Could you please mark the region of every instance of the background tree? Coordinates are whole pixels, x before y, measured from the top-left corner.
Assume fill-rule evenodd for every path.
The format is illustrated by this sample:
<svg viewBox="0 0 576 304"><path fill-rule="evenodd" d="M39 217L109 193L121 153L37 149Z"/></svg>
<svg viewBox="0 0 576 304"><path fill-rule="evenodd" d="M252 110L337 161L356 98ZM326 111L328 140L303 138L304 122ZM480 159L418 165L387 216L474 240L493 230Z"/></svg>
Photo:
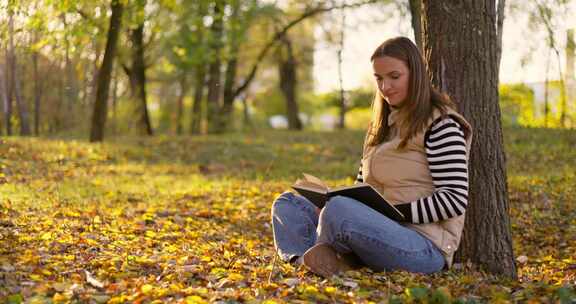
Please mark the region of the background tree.
<svg viewBox="0 0 576 304"><path fill-rule="evenodd" d="M298 64L295 57L292 42L288 35L283 35L282 42L278 49L278 76L281 91L286 103L286 107L288 120L288 129L301 130L302 128L302 123L298 116L299 112L297 98L297 86L298 82L297 75L297 68Z"/></svg>
<svg viewBox="0 0 576 304"><path fill-rule="evenodd" d="M422 34L422 20L421 22L422 14L422 0L409 0L409 5L411 20L412 27L414 34L414 40L419 49L422 50L423 39Z"/></svg>
<svg viewBox="0 0 576 304"><path fill-rule="evenodd" d="M111 5L111 14L105 53L103 58L102 65L98 73L97 90L94 106L90 136L90 141L95 142L102 141L104 137L104 132L107 113L107 106L110 81L116 50L117 43L121 25L123 9L123 4L118 0L112 0Z"/></svg>
<svg viewBox="0 0 576 304"><path fill-rule="evenodd" d="M223 45L224 23L224 12L226 4L224 0L217 0L213 2L211 10L212 23L209 31L210 35L208 39L210 48L210 55L208 68L207 101L207 112L208 128L209 132L214 132L217 130L219 123L217 120L219 119L218 113L219 114L221 90L221 75L222 59L221 57Z"/></svg>
<svg viewBox="0 0 576 304"><path fill-rule="evenodd" d="M7 120L9 120L11 116L11 112L12 98L14 98L18 111L20 130L20 135L31 135L28 106L22 95L21 81L21 77L17 62L16 46L14 40L15 33L14 28L14 17L17 7L15 1L10 1L8 8L8 46L6 60L9 72L8 95L9 102L8 103ZM11 130L10 122L7 125L7 132L10 136Z"/></svg>
<svg viewBox="0 0 576 304"><path fill-rule="evenodd" d="M129 40L131 45L131 65L123 64L123 67L130 80L131 94L136 110L136 125L139 134L146 135L153 135L153 130L148 109L146 86L147 82L146 71L148 67L145 58L145 46L151 42L145 44L144 37L144 29L146 18L145 8L146 6L146 0L140 0L132 2L129 8L129 18L127 27Z"/></svg>
<svg viewBox="0 0 576 304"><path fill-rule="evenodd" d="M469 176L469 205L463 237L458 256L460 260L469 260L484 267L491 272L503 274L515 278L516 274L510 229L509 209L507 193L507 182L498 93L500 55L499 44L501 30L497 30L497 20L503 17L503 12L497 9L495 0L470 0L455 2L444 2L425 0L423 4L423 47L434 85L446 92L456 101L459 109L472 125L474 132L473 142L470 155Z"/></svg>

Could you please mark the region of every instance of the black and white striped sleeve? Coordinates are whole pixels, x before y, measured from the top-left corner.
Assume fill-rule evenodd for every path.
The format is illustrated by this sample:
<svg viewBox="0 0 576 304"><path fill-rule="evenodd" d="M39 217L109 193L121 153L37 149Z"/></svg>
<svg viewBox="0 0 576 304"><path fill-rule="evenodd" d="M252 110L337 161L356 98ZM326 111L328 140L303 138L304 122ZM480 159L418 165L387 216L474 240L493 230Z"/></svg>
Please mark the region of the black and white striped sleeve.
<svg viewBox="0 0 576 304"><path fill-rule="evenodd" d="M362 163L360 163L360 164L357 176L355 182L356 183L363 183L362 167Z"/></svg>
<svg viewBox="0 0 576 304"><path fill-rule="evenodd" d="M466 149L466 144L463 131L459 124L453 119L448 117L438 120L432 124L425 137L425 147L428 164L435 188L434 194L408 203L395 205L404 215L406 221L418 224L441 221L464 214L468 201L468 171Z"/></svg>

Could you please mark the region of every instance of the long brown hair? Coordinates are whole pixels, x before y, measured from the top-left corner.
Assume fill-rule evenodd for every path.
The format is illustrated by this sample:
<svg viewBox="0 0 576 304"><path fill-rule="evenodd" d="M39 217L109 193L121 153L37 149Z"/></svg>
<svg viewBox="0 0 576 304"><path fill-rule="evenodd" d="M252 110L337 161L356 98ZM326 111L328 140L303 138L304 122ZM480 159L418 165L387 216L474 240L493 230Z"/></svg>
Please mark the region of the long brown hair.
<svg viewBox="0 0 576 304"><path fill-rule="evenodd" d="M435 107L445 116L447 107L454 109L454 105L448 96L433 88L422 56L415 44L410 39L403 37L397 37L386 40L375 50L370 59L373 63L376 58L387 56L403 61L409 69L409 79L408 96L399 109L397 126L401 140L399 148L405 147L409 139L425 129ZM372 106L372 119L366 135L365 146L376 146L388 139L391 130L388 124L388 117L391 111L390 106L382 97L377 87Z"/></svg>

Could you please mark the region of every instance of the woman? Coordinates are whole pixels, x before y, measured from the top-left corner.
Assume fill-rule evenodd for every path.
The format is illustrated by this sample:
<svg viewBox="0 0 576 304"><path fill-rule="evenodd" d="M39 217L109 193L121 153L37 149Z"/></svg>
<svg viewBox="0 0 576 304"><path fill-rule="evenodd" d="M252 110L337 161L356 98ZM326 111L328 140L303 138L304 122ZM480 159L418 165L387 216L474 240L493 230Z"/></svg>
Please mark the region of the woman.
<svg viewBox="0 0 576 304"><path fill-rule="evenodd" d="M276 249L283 260L305 265L313 272L325 277L355 267L353 260L358 261L376 271L389 270L404 270L423 273L434 273L451 266L454 253L460 241L468 195L468 178L467 163L471 137L471 127L462 116L456 113L449 98L432 87L421 55L416 46L407 38L400 37L386 40L374 51L371 58L377 90L372 106L373 116L366 135L360 170L356 181L368 183L375 188L404 215L404 221L398 223L364 205L340 196L330 199L320 213L307 199L289 192L282 193L275 201L272 208L272 221Z"/></svg>

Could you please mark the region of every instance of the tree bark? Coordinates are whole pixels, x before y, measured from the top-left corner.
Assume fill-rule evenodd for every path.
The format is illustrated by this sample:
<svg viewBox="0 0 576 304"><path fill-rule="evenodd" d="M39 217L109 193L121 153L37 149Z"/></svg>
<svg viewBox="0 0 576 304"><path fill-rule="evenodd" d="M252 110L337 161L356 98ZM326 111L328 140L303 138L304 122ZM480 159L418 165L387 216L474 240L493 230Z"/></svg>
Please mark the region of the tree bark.
<svg viewBox="0 0 576 304"><path fill-rule="evenodd" d="M502 50L503 28L503 24L505 16L505 0L497 0L498 4L497 5L496 17L497 17L496 25L497 29L497 51L496 49L497 55L497 59L498 67L500 66Z"/></svg>
<svg viewBox="0 0 576 304"><path fill-rule="evenodd" d="M110 20L105 51L102 65L98 73L96 97L92 119L90 138L90 142L99 142L103 140L107 113L107 106L110 82L114 59L117 47L117 42L121 26L121 18L123 11L123 6L121 1L117 0L112 0L111 7L112 14Z"/></svg>
<svg viewBox="0 0 576 304"><path fill-rule="evenodd" d="M461 261L468 260L483 267L490 272L505 275L513 278L517 276L513 252L510 225L505 159L498 94L499 72L497 31L496 22L496 0L439 1L423 0L424 26L423 47L433 83L443 91L447 92L457 103L459 110L468 120L474 128L474 137L470 155L469 174L469 200L463 237L456 258Z"/></svg>
<svg viewBox="0 0 576 304"><path fill-rule="evenodd" d="M223 35L224 1L220 0L216 0L213 9L213 22L210 29L209 45L210 45L211 58L208 71L208 82L207 107L208 133L213 133L218 131L219 121L220 100L221 92L221 53L223 45L222 38Z"/></svg>
<svg viewBox="0 0 576 304"><path fill-rule="evenodd" d="M421 20L422 16L422 0L409 0L409 6L411 14L411 22L414 34L414 39L419 50L423 50L422 24Z"/></svg>
<svg viewBox="0 0 576 304"><path fill-rule="evenodd" d="M142 135L153 136L153 129L150 121L149 112L147 106L146 81L146 68L144 56L144 45L143 41L144 29L144 23L142 22L135 28L130 31L130 39L132 43L132 48L133 52L132 57L132 67L128 70L131 86L133 99L136 103L138 132Z"/></svg>
<svg viewBox="0 0 576 304"><path fill-rule="evenodd" d="M286 35L283 40L283 47L281 51L279 66L279 78L281 91L285 99L288 122L288 128L292 130L302 130L302 124L298 116L299 111L297 101L296 91L297 81L297 76L296 72L297 64L292 48L291 42ZM282 58L284 54L287 58Z"/></svg>

